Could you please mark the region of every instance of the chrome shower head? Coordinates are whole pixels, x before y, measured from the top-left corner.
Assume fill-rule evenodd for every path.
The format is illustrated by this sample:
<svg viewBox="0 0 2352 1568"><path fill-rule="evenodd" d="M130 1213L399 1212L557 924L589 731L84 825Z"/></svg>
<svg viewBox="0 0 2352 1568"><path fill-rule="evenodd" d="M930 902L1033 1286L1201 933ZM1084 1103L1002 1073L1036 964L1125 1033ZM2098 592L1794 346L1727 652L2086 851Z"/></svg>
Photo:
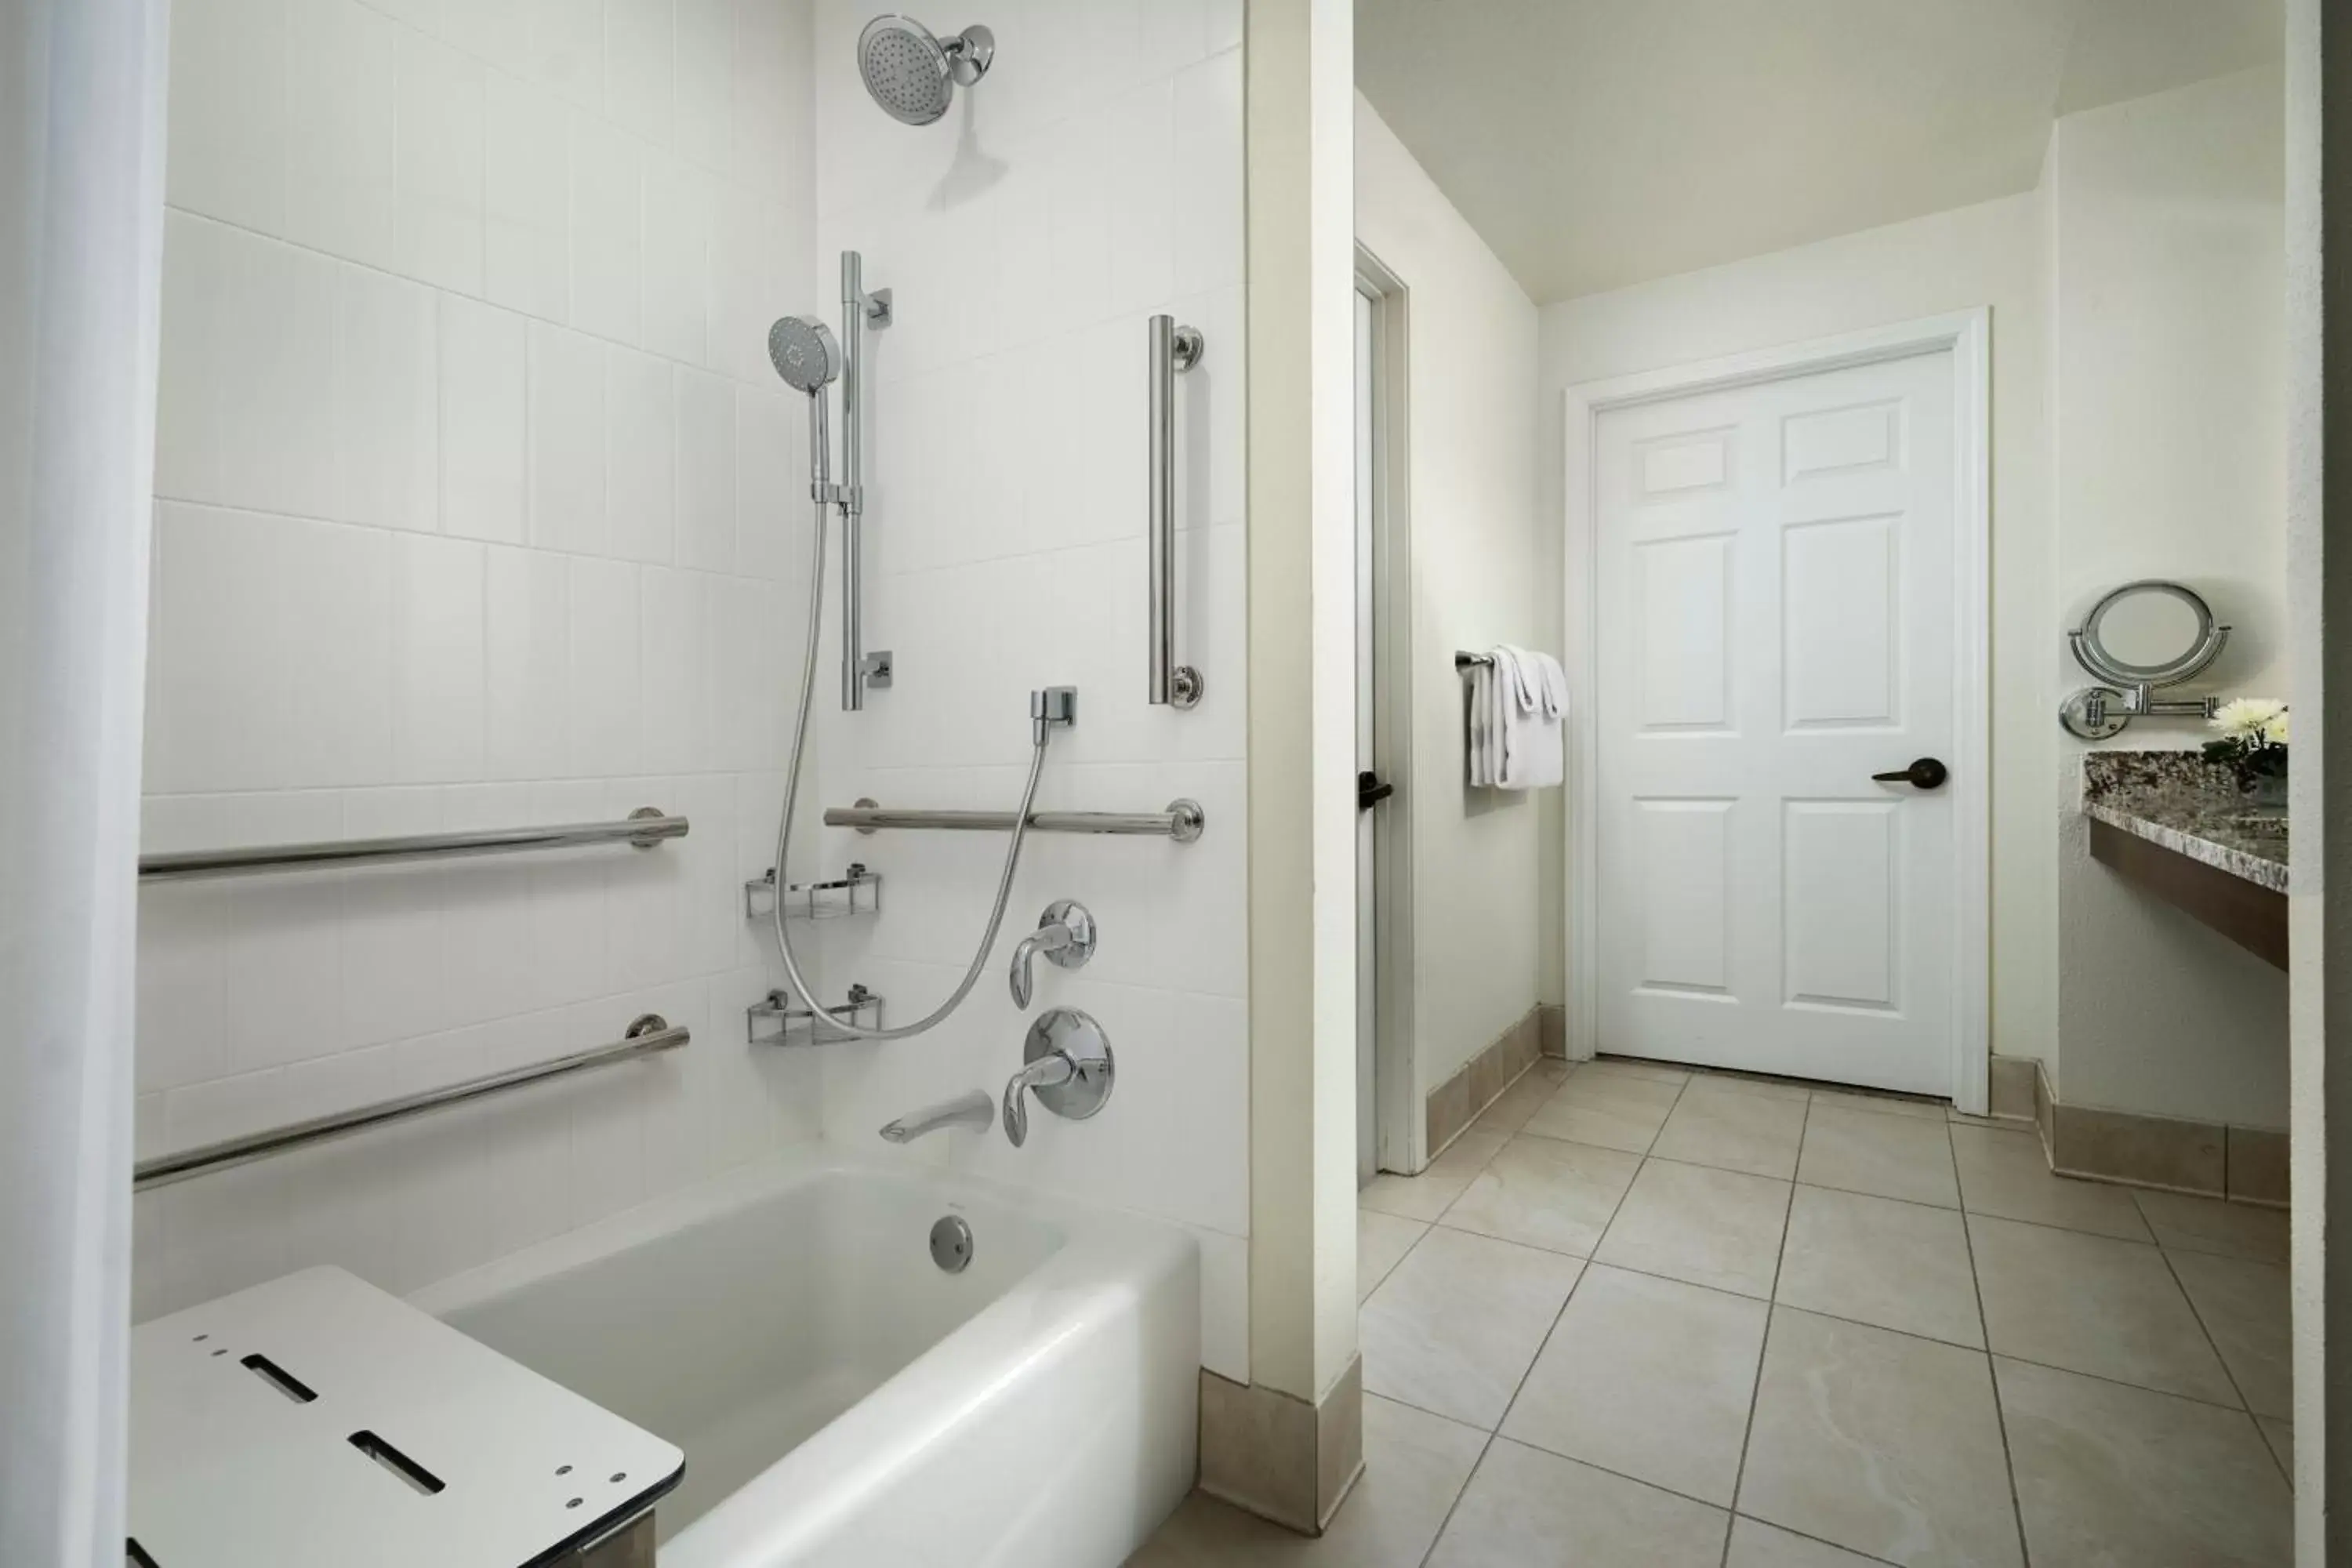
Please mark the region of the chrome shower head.
<svg viewBox="0 0 2352 1568"><path fill-rule="evenodd" d="M782 381L799 392L814 395L834 380L841 369L842 357L838 343L829 328L814 317L787 316L775 321L767 336L771 362Z"/></svg>
<svg viewBox="0 0 2352 1568"><path fill-rule="evenodd" d="M909 125L928 125L942 117L951 103L955 85L973 85L986 73L992 60L994 43L990 28L974 25L942 41L919 22L902 15L884 15L868 23L858 39L858 63L865 84L878 106L894 118Z"/></svg>

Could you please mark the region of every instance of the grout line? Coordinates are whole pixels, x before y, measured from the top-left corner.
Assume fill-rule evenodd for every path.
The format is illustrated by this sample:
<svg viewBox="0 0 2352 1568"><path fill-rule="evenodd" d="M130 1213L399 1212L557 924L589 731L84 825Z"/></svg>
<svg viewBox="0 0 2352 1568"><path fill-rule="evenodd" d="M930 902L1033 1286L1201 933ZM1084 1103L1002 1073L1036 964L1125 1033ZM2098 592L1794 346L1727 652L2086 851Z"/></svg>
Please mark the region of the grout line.
<svg viewBox="0 0 2352 1568"><path fill-rule="evenodd" d="M1775 1268L1766 1307L1766 1332L1759 1343L1755 1371L1751 1378L1750 1397L1732 1490L1732 1507L1736 1510L1745 1479L1745 1466L1752 1439L1757 1410L1760 1400L1761 1373L1778 1307L1778 1284L1786 1261L1796 1184L1791 1181L1782 1218L1782 1241L1776 1252ZM1798 1161L1801 1165L1804 1142L1809 1133L1812 1101L1810 1095L1805 1102L1798 1143ZM1727 1526L1720 1568L1727 1568L1729 1559L1730 1530Z"/></svg>
<svg viewBox="0 0 2352 1568"><path fill-rule="evenodd" d="M1417 1561L1421 1568L1426 1568L1462 1500L1466 1494L1496 1439L1496 1434L1489 1431L1475 1459L1451 1500L1429 1544ZM1435 1412L1423 1412L1432 1415Z"/></svg>
<svg viewBox="0 0 2352 1568"><path fill-rule="evenodd" d="M2179 1272L2172 1258L2159 1247L2158 1252L2182 1299L2189 1308L2217 1363L2221 1366L2250 1418L2254 1415L2251 1403L2240 1380L2223 1354L2210 1327Z"/></svg>
<svg viewBox="0 0 2352 1568"><path fill-rule="evenodd" d="M1971 1285L1978 1310L1980 1332L1985 1343L1985 1366L1993 1398L1993 1407L2007 1474L2012 1513L2022 1563L2031 1564L2032 1555L2024 1525L2015 1458L2007 1429L2005 1407L1992 1355L1989 1321L1982 1300L1982 1288L1973 1247L1973 1238L1969 1214L1962 1212L1962 1236L1969 1260ZM1956 1188L1959 1182L1956 1149L1951 1152Z"/></svg>

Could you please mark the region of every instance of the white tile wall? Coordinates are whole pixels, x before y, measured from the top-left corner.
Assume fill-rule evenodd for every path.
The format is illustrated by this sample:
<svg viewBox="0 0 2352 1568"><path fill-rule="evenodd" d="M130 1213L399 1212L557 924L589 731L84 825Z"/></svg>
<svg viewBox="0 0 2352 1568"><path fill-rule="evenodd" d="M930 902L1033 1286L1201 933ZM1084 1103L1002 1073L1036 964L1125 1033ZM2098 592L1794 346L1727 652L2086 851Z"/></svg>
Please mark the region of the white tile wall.
<svg viewBox="0 0 2352 1568"><path fill-rule="evenodd" d="M810 12L790 0L181 0L175 10L145 841L160 849L613 817L649 804L689 816L692 834L657 850L154 887L142 892L139 1126L142 1152L178 1147L595 1043L650 1009L697 1031L686 1053L139 1196L134 1269L142 1316L322 1260L404 1289L817 1132L815 1063L742 1045L741 1007L772 984L741 927L739 884L768 865L761 832L738 832L738 799L772 800L781 739L779 660L803 613L779 507L804 458L799 404L774 382L758 337L740 353L712 333L823 304L804 211L809 207Z"/></svg>
<svg viewBox="0 0 2352 1568"><path fill-rule="evenodd" d="M868 429L868 637L897 658L896 684L854 717L819 707L824 801L1010 807L1028 758L1027 691L1058 682L1080 687L1078 726L1055 741L1040 802L1076 809L1154 809L1182 795L1203 802L1211 826L1202 841L1032 837L990 972L952 1020L918 1039L825 1053L825 1134L872 1147L872 1130L904 1110L977 1085L994 1092L1018 1066L1027 1023L1051 1005L1086 1008L1109 1031L1121 1069L1115 1099L1087 1123L1034 1116L1027 1148L962 1132L918 1143L898 1156L1068 1191L1183 1223L1203 1245L1204 1360L1225 1375L1246 1378L1247 1051L1245 942L1241 71L1237 5L1175 0L1013 0L990 11L997 64L938 127L910 131L876 111L855 74L853 40L871 11L845 0L818 0L816 75L820 278L839 248L862 249L869 285L893 288L897 321L870 339L875 378ZM983 836L897 834L866 839L842 830L816 834L824 866L862 859L887 879L882 916L824 926L824 975L835 991L859 980L886 994L894 1023L926 1013L960 978L992 896L1004 843ZM1179 648L1208 675L1209 698L1190 714L1145 704L1146 317L1162 309L1204 329L1209 357L1180 384ZM1000 979L1012 945L1048 901L1084 900L1103 924L1101 949L1082 972L1042 968L1032 1012L1015 1012Z"/></svg>
<svg viewBox="0 0 2352 1568"><path fill-rule="evenodd" d="M901 1155L1075 1192L1184 1224L1202 1243L1205 1360L1247 1376L1240 0L1003 0L996 68L942 125L915 131L876 111L856 79L851 45L867 10L824 0L180 0L175 29L147 836L156 848L614 816L649 803L690 816L693 834L657 851L150 888L142 905L140 1137L151 1152L601 1040L648 1008L698 1030L687 1053L141 1196L136 1213L139 1310L147 1314L321 1259L405 1289L819 1131L884 1154L871 1130L908 1108L1012 1073L1025 1027L1000 983L1010 944L1053 897L1087 900L1105 927L1091 967L1041 974L1038 1002L1094 1011L1120 1052L1118 1097L1088 1124L1037 1117L1027 1150L962 1133ZM787 310L835 315L835 253L857 246L899 317L871 342L869 634L898 655L898 683L854 720L835 712L829 632L809 799L1009 805L1023 777L1031 687L1076 681L1081 722L1055 743L1045 804L1123 810L1200 798L1212 824L1202 842L1033 838L992 970L951 1024L916 1041L802 1054L744 1048L741 1007L776 982L737 888L767 866L808 591L805 406L774 382L763 334ZM993 886L1001 839L807 833L796 875L862 858L890 879L885 915L812 932L822 985L874 984L908 1020L958 978ZM1144 705L1144 316L1166 308L1205 330L1209 358L1181 384L1180 647L1211 685L1192 714Z"/></svg>

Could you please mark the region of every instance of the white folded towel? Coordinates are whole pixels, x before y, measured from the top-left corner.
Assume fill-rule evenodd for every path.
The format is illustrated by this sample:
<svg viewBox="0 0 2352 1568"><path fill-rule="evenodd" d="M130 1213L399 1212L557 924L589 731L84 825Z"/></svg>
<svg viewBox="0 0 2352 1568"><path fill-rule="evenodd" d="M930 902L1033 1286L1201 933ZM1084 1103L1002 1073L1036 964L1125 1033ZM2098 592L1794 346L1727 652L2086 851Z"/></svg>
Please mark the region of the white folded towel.
<svg viewBox="0 0 2352 1568"><path fill-rule="evenodd" d="M1506 644L1491 649L1496 680L1489 724L1493 766L1489 781L1498 787L1516 790L1556 786L1564 781L1564 722L1567 702L1566 677L1555 659Z"/></svg>

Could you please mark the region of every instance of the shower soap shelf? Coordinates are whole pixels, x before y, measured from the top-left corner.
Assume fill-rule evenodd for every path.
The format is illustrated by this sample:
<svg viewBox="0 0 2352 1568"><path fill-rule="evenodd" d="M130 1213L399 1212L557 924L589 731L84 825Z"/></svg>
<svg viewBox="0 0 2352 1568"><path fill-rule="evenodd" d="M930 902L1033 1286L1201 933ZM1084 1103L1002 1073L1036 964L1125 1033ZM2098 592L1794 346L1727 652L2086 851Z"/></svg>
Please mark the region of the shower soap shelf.
<svg viewBox="0 0 2352 1568"><path fill-rule="evenodd" d="M821 1028L817 1013L798 1005L789 992L778 988L746 1009L748 1042L756 1045L810 1046L854 1037ZM824 1009L826 1017L866 1023L865 1013L872 1012L869 1027L883 1027L883 997L860 984L852 984L844 1003Z"/></svg>
<svg viewBox="0 0 2352 1568"><path fill-rule="evenodd" d="M883 878L859 862L852 862L839 878L782 886L786 919L819 921L877 913ZM743 883L746 919L767 919L774 913L779 891L775 871L772 868L765 876Z"/></svg>
<svg viewBox="0 0 2352 1568"><path fill-rule="evenodd" d="M501 1567L599 1559L591 1549L635 1527L683 1475L682 1451L341 1268L320 1266L142 1324L131 1330L128 1562L168 1568L318 1568L318 1564L423 1563Z"/></svg>

